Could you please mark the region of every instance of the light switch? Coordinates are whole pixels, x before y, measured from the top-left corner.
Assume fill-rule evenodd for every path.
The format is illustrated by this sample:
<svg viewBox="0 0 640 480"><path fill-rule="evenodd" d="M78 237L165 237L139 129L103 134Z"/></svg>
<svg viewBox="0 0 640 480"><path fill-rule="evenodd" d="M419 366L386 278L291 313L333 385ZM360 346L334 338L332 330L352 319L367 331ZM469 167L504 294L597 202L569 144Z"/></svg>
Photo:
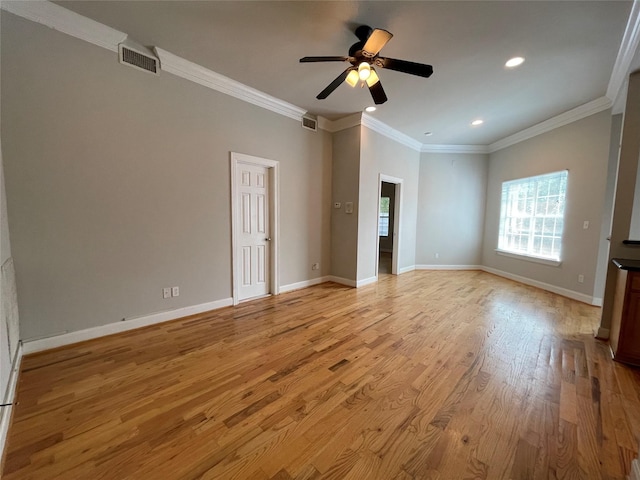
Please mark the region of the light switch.
<svg viewBox="0 0 640 480"><path fill-rule="evenodd" d="M354 213L353 212L353 202L345 202L345 213L350 214Z"/></svg>
<svg viewBox="0 0 640 480"><path fill-rule="evenodd" d="M589 221L585 220L583 223L583 229L585 229L585 230L589 228Z"/></svg>

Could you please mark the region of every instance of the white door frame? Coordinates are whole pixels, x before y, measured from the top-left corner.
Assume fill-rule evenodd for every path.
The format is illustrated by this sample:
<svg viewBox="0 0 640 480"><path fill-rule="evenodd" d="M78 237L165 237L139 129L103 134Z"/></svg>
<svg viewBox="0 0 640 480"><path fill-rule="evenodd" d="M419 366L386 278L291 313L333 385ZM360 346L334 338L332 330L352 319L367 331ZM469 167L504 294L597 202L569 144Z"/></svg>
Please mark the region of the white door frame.
<svg viewBox="0 0 640 480"><path fill-rule="evenodd" d="M240 264L238 257L238 240L240 228L238 224L238 217L239 207L237 203L237 164L248 164L261 166L267 168L269 173L269 207L270 211L269 218L271 239L270 244L270 263L269 267L270 282L269 293L275 295L279 293L278 249L279 233L279 162L276 161L235 152L231 152L230 164L231 168L231 215L232 237L232 291L233 305L237 305L239 301Z"/></svg>
<svg viewBox="0 0 640 480"><path fill-rule="evenodd" d="M402 205L402 191L403 179L379 173L377 203L376 209L378 221L376 223L376 259L375 270L376 278L378 278L379 258L379 219L380 199L382 191L382 182L390 183L395 185L394 212L393 234L392 265L392 274L397 276L398 272L399 249L400 241L400 224Z"/></svg>

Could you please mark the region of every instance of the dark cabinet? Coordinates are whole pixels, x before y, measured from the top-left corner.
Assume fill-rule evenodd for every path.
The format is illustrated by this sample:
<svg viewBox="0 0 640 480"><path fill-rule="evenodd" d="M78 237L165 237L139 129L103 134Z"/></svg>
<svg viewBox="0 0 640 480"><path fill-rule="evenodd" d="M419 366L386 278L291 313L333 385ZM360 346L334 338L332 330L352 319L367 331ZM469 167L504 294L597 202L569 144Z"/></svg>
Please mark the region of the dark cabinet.
<svg viewBox="0 0 640 480"><path fill-rule="evenodd" d="M610 343L614 359L618 361L634 365L640 366L640 271L634 271L619 269L617 279L612 321L610 333Z"/></svg>

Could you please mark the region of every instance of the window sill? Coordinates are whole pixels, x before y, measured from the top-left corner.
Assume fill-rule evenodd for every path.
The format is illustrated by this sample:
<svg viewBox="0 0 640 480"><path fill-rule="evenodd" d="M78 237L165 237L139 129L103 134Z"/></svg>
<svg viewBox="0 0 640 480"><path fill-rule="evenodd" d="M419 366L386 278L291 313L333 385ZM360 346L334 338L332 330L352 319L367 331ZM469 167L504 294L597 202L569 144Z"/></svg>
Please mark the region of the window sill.
<svg viewBox="0 0 640 480"><path fill-rule="evenodd" d="M557 267L561 266L561 261L541 258L524 254L520 254L504 251L505 250L495 249L496 254L509 257L540 264Z"/></svg>

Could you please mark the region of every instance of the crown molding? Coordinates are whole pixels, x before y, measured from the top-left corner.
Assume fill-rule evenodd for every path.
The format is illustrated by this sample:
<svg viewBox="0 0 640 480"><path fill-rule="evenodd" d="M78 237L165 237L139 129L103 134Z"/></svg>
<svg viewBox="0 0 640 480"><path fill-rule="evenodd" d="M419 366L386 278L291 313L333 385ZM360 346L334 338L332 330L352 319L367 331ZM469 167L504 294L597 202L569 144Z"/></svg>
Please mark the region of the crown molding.
<svg viewBox="0 0 640 480"><path fill-rule="evenodd" d="M606 97L613 103L618 98L630 72L629 70L636 51L640 42L640 0L634 0L614 66L612 72L606 93Z"/></svg>
<svg viewBox="0 0 640 480"><path fill-rule="evenodd" d="M420 151L423 153L453 153L486 154L490 153L488 145L465 145L423 144Z"/></svg>
<svg viewBox="0 0 640 480"><path fill-rule="evenodd" d="M47 1L8 1L2 0L0 4L1 9L13 14L43 25L114 52L118 52L118 46L128 35L119 31L83 16Z"/></svg>
<svg viewBox="0 0 640 480"><path fill-rule="evenodd" d="M493 143L488 146L488 152L492 153L550 131L560 127L574 122L608 109L611 108L612 103L610 99L605 96L587 103L561 114L514 134Z"/></svg>
<svg viewBox="0 0 640 480"><path fill-rule="evenodd" d="M363 113L361 123L364 126L376 132L410 148L420 153L422 147L422 143L397 130L396 130L384 123L368 115Z"/></svg>
<svg viewBox="0 0 640 480"><path fill-rule="evenodd" d="M306 110L272 96L194 63L155 46L155 50L160 60L161 70L172 74L209 88L272 111L296 120L300 121Z"/></svg>
<svg viewBox="0 0 640 480"><path fill-rule="evenodd" d="M319 128L323 129L331 133L333 133L359 125L361 125L414 150L420 152L423 145L419 142L382 122L364 113L359 112L334 121L331 121L323 117L318 117L319 121Z"/></svg>
<svg viewBox="0 0 640 480"><path fill-rule="evenodd" d="M361 113L356 113L345 117L332 121L320 116L318 118L318 124L319 128L327 131L333 133L353 127L361 124Z"/></svg>

